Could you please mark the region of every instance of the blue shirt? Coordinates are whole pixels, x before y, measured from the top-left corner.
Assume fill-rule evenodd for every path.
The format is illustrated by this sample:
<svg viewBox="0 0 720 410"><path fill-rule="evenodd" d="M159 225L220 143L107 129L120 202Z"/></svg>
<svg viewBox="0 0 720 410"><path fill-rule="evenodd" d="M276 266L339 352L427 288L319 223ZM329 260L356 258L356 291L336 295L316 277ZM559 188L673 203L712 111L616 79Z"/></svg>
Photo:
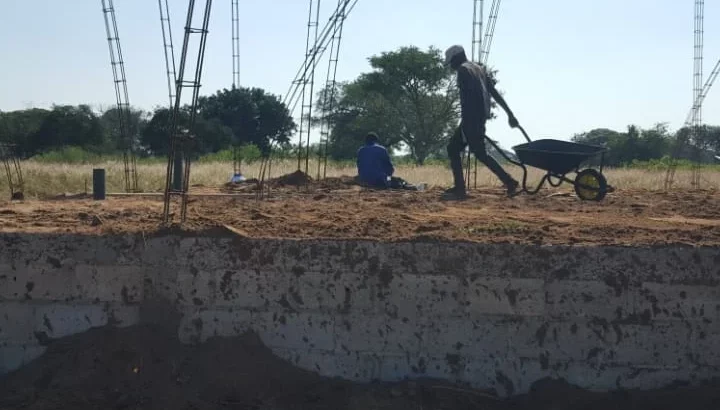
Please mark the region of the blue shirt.
<svg viewBox="0 0 720 410"><path fill-rule="evenodd" d="M376 144L362 146L358 151L357 156L357 166L360 179L367 184L376 185L387 185L387 177L392 176L394 172L394 168L391 162L388 152L383 146Z"/></svg>

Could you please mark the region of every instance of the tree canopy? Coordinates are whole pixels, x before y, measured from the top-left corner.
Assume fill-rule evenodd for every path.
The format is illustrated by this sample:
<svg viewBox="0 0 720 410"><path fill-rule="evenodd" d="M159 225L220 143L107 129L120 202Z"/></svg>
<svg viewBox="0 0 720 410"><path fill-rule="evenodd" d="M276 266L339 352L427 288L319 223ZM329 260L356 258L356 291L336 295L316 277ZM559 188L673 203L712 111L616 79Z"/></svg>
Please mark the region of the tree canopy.
<svg viewBox="0 0 720 410"><path fill-rule="evenodd" d="M398 50L380 54L369 59L373 71L362 74L354 81L340 85L334 90L321 90L317 116L328 120L332 128L329 139L329 154L336 158L346 158L353 156L367 132L374 131L380 134L386 146L397 147L401 142L407 146L413 159L420 164L447 142L452 129L457 123L458 116L457 95L452 71L444 66L441 52L433 47L424 52L416 47L403 47ZM323 96L328 92L334 97L329 104L323 104Z"/></svg>
<svg viewBox="0 0 720 410"><path fill-rule="evenodd" d="M267 154L272 142L287 144L295 128L295 124L287 109L277 97L257 88L235 88L231 90L221 90L212 95L200 98L194 132L196 137L198 154L205 154L229 148L233 145L253 144ZM128 141L122 141L119 110L114 107L99 113L87 105L70 106L58 105L48 110L32 109L0 113L0 142L17 144L20 153L26 157L65 147L72 146L98 153L111 154L127 149ZM130 106L127 118L127 130L131 145L139 154L154 155L166 155L169 142L169 126L170 112L168 108L159 108L150 113ZM189 121L189 109L186 105L181 110L178 126L187 128Z"/></svg>
<svg viewBox="0 0 720 410"><path fill-rule="evenodd" d="M234 88L218 91L215 95L199 98L199 114L207 121L215 120L232 131L233 143L240 145L245 144L254 144L264 153L269 152L271 143L288 144L296 126L287 108L277 96L266 93L262 88Z"/></svg>
<svg viewBox="0 0 720 410"><path fill-rule="evenodd" d="M720 152L720 127L714 126L703 126L695 130L688 128L682 128L675 133L671 133L666 123L660 123L648 129L642 129L633 125L628 126L626 131L620 132L604 128L600 128L576 135L571 139L576 142L605 146L610 149L605 158L605 163L610 166L620 166L629 165L637 161L646 161L671 157L701 162L712 161L713 153Z"/></svg>

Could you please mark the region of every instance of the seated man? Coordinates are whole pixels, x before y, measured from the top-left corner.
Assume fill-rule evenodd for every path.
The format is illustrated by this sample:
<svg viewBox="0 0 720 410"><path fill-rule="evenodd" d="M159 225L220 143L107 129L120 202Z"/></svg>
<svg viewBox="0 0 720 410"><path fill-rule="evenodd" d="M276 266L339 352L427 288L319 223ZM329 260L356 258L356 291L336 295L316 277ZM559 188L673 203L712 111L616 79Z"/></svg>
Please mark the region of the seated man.
<svg viewBox="0 0 720 410"><path fill-rule="evenodd" d="M357 155L357 165L359 178L362 183L371 187L378 188L390 188L390 179L395 171L386 148L379 144L379 137L373 132L367 134L364 146L359 149Z"/></svg>

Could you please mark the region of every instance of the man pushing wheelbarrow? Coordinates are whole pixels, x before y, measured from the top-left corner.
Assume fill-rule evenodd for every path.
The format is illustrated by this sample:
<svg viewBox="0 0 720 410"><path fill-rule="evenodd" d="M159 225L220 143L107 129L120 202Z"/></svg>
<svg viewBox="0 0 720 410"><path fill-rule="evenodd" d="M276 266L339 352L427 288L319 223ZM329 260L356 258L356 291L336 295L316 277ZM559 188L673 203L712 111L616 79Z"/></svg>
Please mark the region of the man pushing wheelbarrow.
<svg viewBox="0 0 720 410"><path fill-rule="evenodd" d="M444 197L448 199L463 199L467 197L463 172L461 154L467 144L477 159L485 165L502 181L506 188L508 196L513 196L516 192L519 183L511 177L492 156L488 155L485 145L486 131L486 123L490 116L490 96L507 112L509 125L514 128L519 125L517 120L503 98L488 79L485 67L468 60L462 46L454 45L445 51L445 63L457 72L457 82L460 94L461 114L461 122L447 147L455 186L445 191Z"/></svg>
<svg viewBox="0 0 720 410"><path fill-rule="evenodd" d="M461 156L463 150L467 144L476 158L488 167L503 183L509 196L514 196L518 191L533 194L537 193L547 181L551 186L557 187L564 182L572 184L578 197L583 200L601 201L607 193L614 190L607 182L602 173L605 147L551 139L545 139L532 141L519 123L503 98L495 88L493 82L488 80L486 69L481 65L468 61L463 48L456 44L445 51L445 63L456 70L461 103L461 122L449 143L447 149L453 174L454 186L446 191L442 197L449 199L467 199ZM486 122L490 116L490 96L506 111L510 127L520 129L528 143L513 147L517 156L517 160L509 158L492 140L488 140L508 162L520 167L523 171L522 186L510 176L486 150L485 144L486 134ZM527 165L544 170L545 174L535 188L527 188ZM597 154L601 155L599 170L589 168L581 169L581 165ZM566 175L571 172L576 172L575 179L570 179Z"/></svg>

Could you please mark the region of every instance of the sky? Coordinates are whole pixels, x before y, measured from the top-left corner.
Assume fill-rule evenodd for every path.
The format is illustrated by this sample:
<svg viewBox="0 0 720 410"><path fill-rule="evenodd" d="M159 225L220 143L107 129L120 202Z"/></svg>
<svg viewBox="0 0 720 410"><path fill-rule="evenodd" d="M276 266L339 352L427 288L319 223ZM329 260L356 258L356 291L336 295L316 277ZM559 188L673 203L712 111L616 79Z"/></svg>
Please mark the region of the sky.
<svg viewBox="0 0 720 410"><path fill-rule="evenodd" d="M693 0L505 0L501 4L488 64L498 70L498 85L518 119L533 139L545 138L570 139L574 134L600 127L623 130L630 124L648 128L659 122L668 122L672 130L681 126L692 104L693 68ZM115 104L109 54L100 0L1 0L0 13L0 110L6 111L59 104L86 104L105 109ZM408 45L444 48L459 43L470 49L472 34L472 0L359 0L345 24L336 79L343 82L369 70L368 57ZM309 0L240 0L241 86L261 87L283 97L304 58ZM116 15L125 63L130 104L148 110L169 104L157 0L115 0ZM201 94L209 94L232 85L231 1L213 1ZM720 55L720 3L705 2L705 74L706 78ZM523 142L520 132L509 128L504 114L487 126L489 135L507 147ZM169 0L176 53L179 57L188 1ZM704 104L703 118L706 123L720 124L720 90L711 90ZM337 4L334 0L321 1L321 27ZM316 80L321 86L325 78L325 68L321 69ZM198 0L196 8L201 10L206 2Z"/></svg>

